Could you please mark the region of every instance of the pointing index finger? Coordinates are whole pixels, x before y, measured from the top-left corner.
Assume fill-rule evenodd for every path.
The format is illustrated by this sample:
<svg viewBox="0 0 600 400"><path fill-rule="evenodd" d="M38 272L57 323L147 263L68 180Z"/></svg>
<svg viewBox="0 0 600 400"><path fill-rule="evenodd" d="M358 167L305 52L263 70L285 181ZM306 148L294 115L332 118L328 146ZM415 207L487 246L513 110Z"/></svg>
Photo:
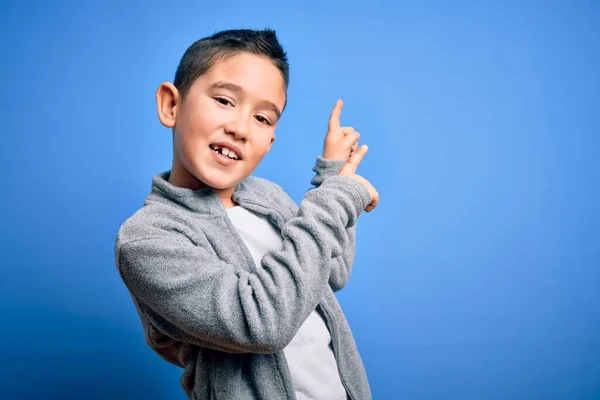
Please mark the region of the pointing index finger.
<svg viewBox="0 0 600 400"><path fill-rule="evenodd" d="M338 99L331 113L329 121L328 127L330 131L332 130L339 129L340 127L340 119L343 106L343 101Z"/></svg>

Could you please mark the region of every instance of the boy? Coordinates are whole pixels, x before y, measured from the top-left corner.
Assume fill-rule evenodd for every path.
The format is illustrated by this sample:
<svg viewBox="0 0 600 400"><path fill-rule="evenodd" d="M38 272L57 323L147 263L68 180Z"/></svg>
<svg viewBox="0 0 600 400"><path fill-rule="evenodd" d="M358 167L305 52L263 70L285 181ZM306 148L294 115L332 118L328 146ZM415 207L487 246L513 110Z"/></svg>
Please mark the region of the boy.
<svg viewBox="0 0 600 400"><path fill-rule="evenodd" d="M365 179L354 173L367 148L357 148L358 132L338 126L342 103L338 101L331 116L323 157L317 158L313 187L298 206L274 183L250 176L275 140L275 128L286 103L289 69L286 56L273 31L227 30L197 41L184 53L173 83L162 83L156 93L159 121L173 132L173 169L153 177L151 190L142 207L120 227L115 243L116 265L140 316L148 345L167 361L184 368L180 383L190 399L371 399L369 384L349 327L334 294L346 284L353 260L356 221L363 208L370 212L378 203L378 193Z"/></svg>

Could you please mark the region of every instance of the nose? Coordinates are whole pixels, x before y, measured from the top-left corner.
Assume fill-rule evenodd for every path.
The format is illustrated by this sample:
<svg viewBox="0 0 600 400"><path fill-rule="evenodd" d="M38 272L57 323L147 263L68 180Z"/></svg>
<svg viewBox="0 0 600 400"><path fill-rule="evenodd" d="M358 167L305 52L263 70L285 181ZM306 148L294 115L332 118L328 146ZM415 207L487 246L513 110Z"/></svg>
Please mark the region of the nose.
<svg viewBox="0 0 600 400"><path fill-rule="evenodd" d="M248 118L241 113L237 113L225 126L226 133L233 134L236 139L241 140L247 140L249 133L249 129Z"/></svg>

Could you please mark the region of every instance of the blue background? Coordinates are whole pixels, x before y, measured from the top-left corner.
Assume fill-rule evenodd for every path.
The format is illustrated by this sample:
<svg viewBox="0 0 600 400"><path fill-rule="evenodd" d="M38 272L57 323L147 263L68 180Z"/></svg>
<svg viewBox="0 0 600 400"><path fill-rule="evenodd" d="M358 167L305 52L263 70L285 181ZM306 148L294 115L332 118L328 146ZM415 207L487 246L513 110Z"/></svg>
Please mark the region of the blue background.
<svg viewBox="0 0 600 400"><path fill-rule="evenodd" d="M314 158L320 153L329 112L338 96L346 101L341 123L354 126L371 149L359 171L381 191L380 207L360 220L354 273L348 287L339 294L365 363L375 399L600 399L600 4L591 1L497 2L282 2L33 2L1 1L0 11L2 143L0 157L3 174L1 210L0 341L2 345L1 399L183 399L178 370L147 349L134 307L114 267L113 240L119 225L139 207L149 190L151 175L171 167L171 133L157 122L153 93L161 81L172 80L179 58L192 42L217 30L240 27L275 28L289 53L291 68L290 103L279 126L277 143L255 174L277 181L298 201L309 186Z"/></svg>

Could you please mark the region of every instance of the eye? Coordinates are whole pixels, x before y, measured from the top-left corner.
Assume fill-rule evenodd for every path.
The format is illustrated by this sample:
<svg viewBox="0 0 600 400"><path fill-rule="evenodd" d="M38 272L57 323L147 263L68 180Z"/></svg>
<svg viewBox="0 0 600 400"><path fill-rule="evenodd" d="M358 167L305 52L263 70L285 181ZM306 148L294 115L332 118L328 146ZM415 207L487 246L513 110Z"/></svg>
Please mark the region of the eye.
<svg viewBox="0 0 600 400"><path fill-rule="evenodd" d="M268 125L272 125L272 124L268 119L261 115L256 115L255 118L259 123Z"/></svg>
<svg viewBox="0 0 600 400"><path fill-rule="evenodd" d="M221 97L216 97L215 100L220 103L226 106L233 105L228 99Z"/></svg>

